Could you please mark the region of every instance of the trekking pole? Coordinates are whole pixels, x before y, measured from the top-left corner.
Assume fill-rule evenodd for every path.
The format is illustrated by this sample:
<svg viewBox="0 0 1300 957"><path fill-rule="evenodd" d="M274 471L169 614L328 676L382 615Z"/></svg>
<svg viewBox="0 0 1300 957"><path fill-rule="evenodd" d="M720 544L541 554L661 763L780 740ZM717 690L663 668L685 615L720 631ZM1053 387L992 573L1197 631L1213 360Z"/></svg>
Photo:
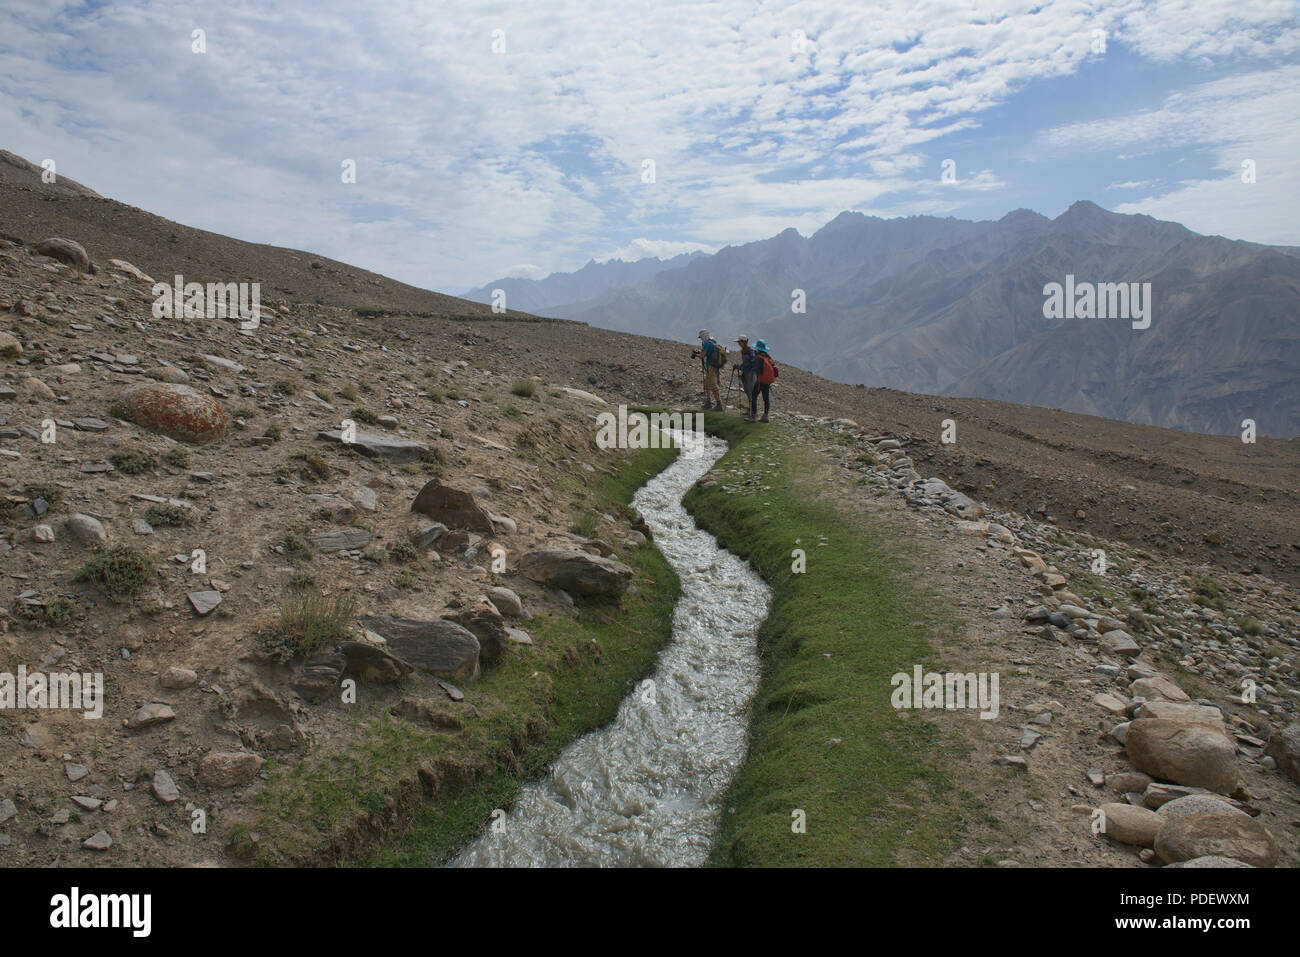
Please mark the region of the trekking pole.
<svg viewBox="0 0 1300 957"><path fill-rule="evenodd" d="M736 367L733 365L728 387L724 397L724 406L729 405L730 395L735 385L736 371Z"/></svg>

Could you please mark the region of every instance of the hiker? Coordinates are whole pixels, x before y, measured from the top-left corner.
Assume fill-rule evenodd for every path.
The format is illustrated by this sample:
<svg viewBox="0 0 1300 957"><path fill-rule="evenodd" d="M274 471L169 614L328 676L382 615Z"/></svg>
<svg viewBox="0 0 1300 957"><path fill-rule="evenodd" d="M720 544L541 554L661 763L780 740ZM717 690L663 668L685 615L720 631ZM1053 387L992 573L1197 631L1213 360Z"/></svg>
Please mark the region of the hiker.
<svg viewBox="0 0 1300 957"><path fill-rule="evenodd" d="M741 381L741 387L746 399L752 408L754 394L759 367L759 363L755 352L749 345L749 339L747 335L739 335L736 341L741 355L740 373ZM752 421L754 417L753 411L746 411L745 419Z"/></svg>
<svg viewBox="0 0 1300 957"><path fill-rule="evenodd" d="M749 420L753 421L757 415L757 399L761 391L764 404L764 412L760 421L769 423L770 399L770 390L779 375L779 371L772 359L765 340L760 339L755 343L754 350L757 373L755 389L751 396Z"/></svg>
<svg viewBox="0 0 1300 957"><path fill-rule="evenodd" d="M726 362L726 352L710 335L706 328L699 331L701 349L692 351L692 358L700 358L703 370L703 387L705 395L703 409L710 410L715 408L720 411L723 409L719 385L719 371ZM716 404L711 404L710 396Z"/></svg>

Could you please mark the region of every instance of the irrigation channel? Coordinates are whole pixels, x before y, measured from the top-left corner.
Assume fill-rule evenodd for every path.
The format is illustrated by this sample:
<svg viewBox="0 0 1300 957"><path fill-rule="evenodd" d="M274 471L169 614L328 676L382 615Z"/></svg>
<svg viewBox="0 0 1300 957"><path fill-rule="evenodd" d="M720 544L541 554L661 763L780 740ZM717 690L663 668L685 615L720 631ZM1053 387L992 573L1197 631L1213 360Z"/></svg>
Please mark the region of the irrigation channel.
<svg viewBox="0 0 1300 957"><path fill-rule="evenodd" d="M497 812L480 836L453 861L451 866L694 866L705 862L718 826L726 791L747 750L748 707L760 678L756 634L770 607L770 588L745 562L719 547L712 536L696 527L680 500L727 450L723 441L686 432L677 434L684 447L676 461L638 491L633 500L652 530L655 543L681 578L683 592L675 609L671 643L662 651L654 676L640 683L622 703L615 722L574 742L562 752L543 777L523 787L510 813Z"/></svg>

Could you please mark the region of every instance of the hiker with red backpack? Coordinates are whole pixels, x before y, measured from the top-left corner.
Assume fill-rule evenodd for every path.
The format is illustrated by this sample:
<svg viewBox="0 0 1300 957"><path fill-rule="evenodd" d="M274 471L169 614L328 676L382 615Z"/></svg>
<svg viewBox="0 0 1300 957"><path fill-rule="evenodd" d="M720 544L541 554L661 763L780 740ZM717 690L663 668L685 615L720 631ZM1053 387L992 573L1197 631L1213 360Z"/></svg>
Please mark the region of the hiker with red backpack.
<svg viewBox="0 0 1300 957"><path fill-rule="evenodd" d="M703 385L705 396L703 408L708 411L717 408L720 412L723 408L719 385L719 372L727 363L727 351L710 336L709 331L701 329L699 333L701 349L692 351L691 356L701 360L703 371ZM716 402L716 406L710 403L710 396Z"/></svg>
<svg viewBox="0 0 1300 957"><path fill-rule="evenodd" d="M764 413L758 421L769 422L770 402L770 390L779 375L779 370L772 359L765 340L759 338L754 345L754 365L757 372L755 386L750 398L750 410L745 419L752 421L757 420L757 402L760 392L764 403Z"/></svg>

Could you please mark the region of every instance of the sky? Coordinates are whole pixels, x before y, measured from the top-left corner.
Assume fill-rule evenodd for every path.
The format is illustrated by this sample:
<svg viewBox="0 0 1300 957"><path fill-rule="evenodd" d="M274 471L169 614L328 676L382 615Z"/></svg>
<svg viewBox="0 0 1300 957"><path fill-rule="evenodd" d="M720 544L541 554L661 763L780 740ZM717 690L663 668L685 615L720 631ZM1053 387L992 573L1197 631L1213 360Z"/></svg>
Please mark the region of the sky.
<svg viewBox="0 0 1300 957"><path fill-rule="evenodd" d="M536 0L516 2L302 0L126 3L5 0L0 7L0 146L123 202L185 224L248 240L307 250L431 289L456 293L504 276L538 277L615 257L667 256L766 238L792 226L806 236L846 209L887 217L925 214L986 220L1023 207L1054 217L1082 198L1112 210L1178 221L1199 233L1300 246L1300 0L1151 0L975 3L947 0L756 2L752 0Z"/></svg>

